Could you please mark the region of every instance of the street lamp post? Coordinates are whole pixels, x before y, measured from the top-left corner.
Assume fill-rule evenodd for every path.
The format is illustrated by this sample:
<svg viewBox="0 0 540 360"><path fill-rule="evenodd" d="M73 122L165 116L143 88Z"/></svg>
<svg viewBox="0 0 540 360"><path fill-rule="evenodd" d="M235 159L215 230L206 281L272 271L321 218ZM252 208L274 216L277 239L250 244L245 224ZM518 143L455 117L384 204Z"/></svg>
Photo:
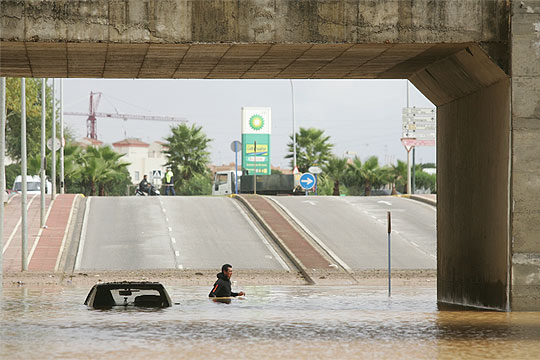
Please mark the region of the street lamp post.
<svg viewBox="0 0 540 360"><path fill-rule="evenodd" d="M64 151L64 129L63 106L63 79L60 79L60 194L64 194Z"/></svg>
<svg viewBox="0 0 540 360"><path fill-rule="evenodd" d="M297 165L296 143L296 136L295 115L295 109L294 92L294 88L292 79L290 79L291 90L292 108L292 117L293 137L293 170L296 169Z"/></svg>
<svg viewBox="0 0 540 360"><path fill-rule="evenodd" d="M0 156L0 290L2 286L3 258L3 233L4 207L5 185L5 161L4 157L5 151L5 135L6 113L5 105L6 101L6 96L5 85L6 81L5 77L1 77L0 80L0 154L3 156Z"/></svg>
<svg viewBox="0 0 540 360"><path fill-rule="evenodd" d="M27 258L28 254L27 243L28 238L27 215L27 158L26 135L26 97L25 78L21 78L21 83L21 186L22 190L21 201L21 226L22 224L21 233L21 252L22 270L24 271L28 270L28 263Z"/></svg>
<svg viewBox="0 0 540 360"><path fill-rule="evenodd" d="M45 169L46 165L46 101L46 80L44 77L42 80L42 96L41 100L42 104L41 131L41 161L40 176L41 180L40 203L40 227L44 228L45 224L45 203L46 173Z"/></svg>

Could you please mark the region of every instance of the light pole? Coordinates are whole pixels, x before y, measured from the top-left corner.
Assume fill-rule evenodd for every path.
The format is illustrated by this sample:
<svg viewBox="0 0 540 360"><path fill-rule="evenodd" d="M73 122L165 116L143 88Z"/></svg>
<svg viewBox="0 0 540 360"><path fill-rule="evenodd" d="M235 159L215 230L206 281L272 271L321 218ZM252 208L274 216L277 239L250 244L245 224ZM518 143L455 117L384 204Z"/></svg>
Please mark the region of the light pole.
<svg viewBox="0 0 540 360"><path fill-rule="evenodd" d="M296 133L295 128L296 130L295 121L295 109L294 92L294 88L292 79L290 79L291 90L292 110L292 117L293 137L293 170L295 170L297 166L296 141Z"/></svg>
<svg viewBox="0 0 540 360"><path fill-rule="evenodd" d="M41 101L42 103L41 132L41 165L40 174L41 180L40 203L40 227L44 228L45 224L45 203L46 173L45 169L46 165L46 80L44 77L42 80L42 97Z"/></svg>
<svg viewBox="0 0 540 360"><path fill-rule="evenodd" d="M6 80L5 77L1 77L0 80L0 155L1 153L0 160L0 290L2 286L2 271L3 265L2 261L3 255L3 233L4 207L5 183L5 161L4 157L5 151L5 134L6 112L5 108L6 98L5 84Z"/></svg>
<svg viewBox="0 0 540 360"><path fill-rule="evenodd" d="M65 182L64 175L64 130L63 107L63 79L60 79L60 194L64 194L64 180Z"/></svg>
<svg viewBox="0 0 540 360"><path fill-rule="evenodd" d="M21 83L21 186L22 190L21 201L21 223L22 221L21 238L22 246L21 250L22 270L24 271L28 270L27 255L28 255L27 242L28 237L27 230L27 160L26 135L26 101L25 78L21 78Z"/></svg>
<svg viewBox="0 0 540 360"><path fill-rule="evenodd" d="M52 102L53 100L52 108L53 112L52 119L52 144L51 149L52 147L51 168L51 177L52 187L51 196L51 200L55 200L56 190L56 146L55 148L56 142L56 104L55 99L56 101L55 90L55 85L56 81L53 77L53 91Z"/></svg>

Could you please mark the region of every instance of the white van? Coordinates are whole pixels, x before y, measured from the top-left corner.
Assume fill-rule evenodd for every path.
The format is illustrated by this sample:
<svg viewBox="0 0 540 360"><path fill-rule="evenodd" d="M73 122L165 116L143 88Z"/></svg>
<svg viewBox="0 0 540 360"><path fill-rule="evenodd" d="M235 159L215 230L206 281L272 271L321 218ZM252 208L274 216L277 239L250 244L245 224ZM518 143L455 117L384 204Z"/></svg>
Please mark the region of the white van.
<svg viewBox="0 0 540 360"><path fill-rule="evenodd" d="M27 194L41 194L41 180L39 176L35 175L33 176L27 175ZM12 190L14 190L20 193L22 190L22 176L20 175L15 178ZM52 191L52 183L47 180L46 183L46 187L45 192L49 195Z"/></svg>

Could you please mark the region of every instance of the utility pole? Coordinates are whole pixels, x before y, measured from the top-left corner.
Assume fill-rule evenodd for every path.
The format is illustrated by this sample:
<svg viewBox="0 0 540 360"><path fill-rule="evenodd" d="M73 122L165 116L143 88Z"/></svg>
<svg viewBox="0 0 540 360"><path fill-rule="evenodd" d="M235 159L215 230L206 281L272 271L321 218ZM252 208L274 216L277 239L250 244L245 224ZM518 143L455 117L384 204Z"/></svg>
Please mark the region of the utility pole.
<svg viewBox="0 0 540 360"><path fill-rule="evenodd" d="M410 150L407 150L407 194L411 195L411 176L410 157ZM406 80L407 104L407 108L409 108L410 104L409 86L409 82L410 81Z"/></svg>
<svg viewBox="0 0 540 360"><path fill-rule="evenodd" d="M51 200L55 200L56 190L56 147L55 149L56 141L56 104L55 99L56 101L55 85L56 81L53 77L53 94L52 98L53 103L52 128L52 144L51 173L52 190L51 193Z"/></svg>
<svg viewBox="0 0 540 360"><path fill-rule="evenodd" d="M415 147L413 147L412 152L412 179L411 194L414 194L415 192Z"/></svg>
<svg viewBox="0 0 540 360"><path fill-rule="evenodd" d="M0 80L0 156L0 225L0 291L2 287L3 270L3 229L4 211L5 181L5 135L6 113L5 105L6 101L6 94L5 85L6 81L5 77L1 77Z"/></svg>
<svg viewBox="0 0 540 360"><path fill-rule="evenodd" d="M64 180L65 182L64 175L64 130L63 107L63 79L60 79L60 194L64 194Z"/></svg>
<svg viewBox="0 0 540 360"><path fill-rule="evenodd" d="M21 183L22 187L21 204L21 211L22 227L21 231L22 249L22 271L28 270L27 256L28 256L27 242L28 238L27 230L27 160L26 137L26 101L25 82L25 78L21 78L21 83Z"/></svg>
<svg viewBox="0 0 540 360"><path fill-rule="evenodd" d="M41 161L40 176L41 180L40 203L40 226L42 229L45 225L45 200L46 178L46 169L45 171L46 163L46 80L44 77L42 80L42 94L41 103L42 107L41 128Z"/></svg>
<svg viewBox="0 0 540 360"><path fill-rule="evenodd" d="M296 169L297 165L296 143L296 137L295 114L295 110L294 91L293 82L291 78L290 81L292 97L292 115L293 135L293 170Z"/></svg>

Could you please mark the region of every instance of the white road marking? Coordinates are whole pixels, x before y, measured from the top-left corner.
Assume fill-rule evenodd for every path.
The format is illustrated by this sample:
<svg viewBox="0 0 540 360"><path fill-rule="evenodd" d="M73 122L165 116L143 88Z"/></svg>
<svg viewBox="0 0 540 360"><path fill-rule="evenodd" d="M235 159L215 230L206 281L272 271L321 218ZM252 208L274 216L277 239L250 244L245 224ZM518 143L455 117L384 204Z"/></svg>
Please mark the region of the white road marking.
<svg viewBox="0 0 540 360"><path fill-rule="evenodd" d="M184 268L182 264L179 264L177 267L178 269L183 270Z"/></svg>
<svg viewBox="0 0 540 360"><path fill-rule="evenodd" d="M4 247L3 246L2 254L5 253L10 244L22 221L22 216L17 223L6 243ZM27 204L27 210L29 209L31 204L33 201L38 195L36 193Z"/></svg>
<svg viewBox="0 0 540 360"><path fill-rule="evenodd" d="M179 251L175 251L175 256L177 257L181 256L180 255Z"/></svg>
<svg viewBox="0 0 540 360"><path fill-rule="evenodd" d="M40 228L34 242L30 252L28 256L27 264L29 265L36 249L41 238L42 233L45 227L41 227L43 228ZM55 201L56 200L52 200L50 203L45 216L45 225L47 221L53 205Z"/></svg>
<svg viewBox="0 0 540 360"><path fill-rule="evenodd" d="M236 203L236 200L232 199L234 205L242 215L250 226L255 232L263 243L269 250L270 252L282 267L282 268L288 272L291 271L289 267L281 257L276 251L270 244L264 236L247 215L243 209Z"/></svg>
<svg viewBox="0 0 540 360"><path fill-rule="evenodd" d="M392 206L392 203L391 203L387 201L378 201L377 203L385 204L391 206Z"/></svg>
<svg viewBox="0 0 540 360"><path fill-rule="evenodd" d="M171 241L174 245L176 242L176 241L174 237L171 237Z"/></svg>
<svg viewBox="0 0 540 360"><path fill-rule="evenodd" d="M79 270L81 265L82 259L83 250L84 248L87 229L89 213L89 210L92 197L88 197L88 199L85 206L85 211L83 217L83 224L82 226L80 239L75 266L75 270Z"/></svg>
<svg viewBox="0 0 540 360"><path fill-rule="evenodd" d="M308 203L313 206L316 206L318 202L316 201L306 200L302 202L307 203Z"/></svg>
<svg viewBox="0 0 540 360"><path fill-rule="evenodd" d="M168 227L168 231L171 232L172 232L172 227Z"/></svg>
<svg viewBox="0 0 540 360"><path fill-rule="evenodd" d="M170 222L169 221L168 217L165 218L166 222Z"/></svg>
<svg viewBox="0 0 540 360"><path fill-rule="evenodd" d="M420 246L416 243L412 241L410 241L411 244L416 247L418 247Z"/></svg>

